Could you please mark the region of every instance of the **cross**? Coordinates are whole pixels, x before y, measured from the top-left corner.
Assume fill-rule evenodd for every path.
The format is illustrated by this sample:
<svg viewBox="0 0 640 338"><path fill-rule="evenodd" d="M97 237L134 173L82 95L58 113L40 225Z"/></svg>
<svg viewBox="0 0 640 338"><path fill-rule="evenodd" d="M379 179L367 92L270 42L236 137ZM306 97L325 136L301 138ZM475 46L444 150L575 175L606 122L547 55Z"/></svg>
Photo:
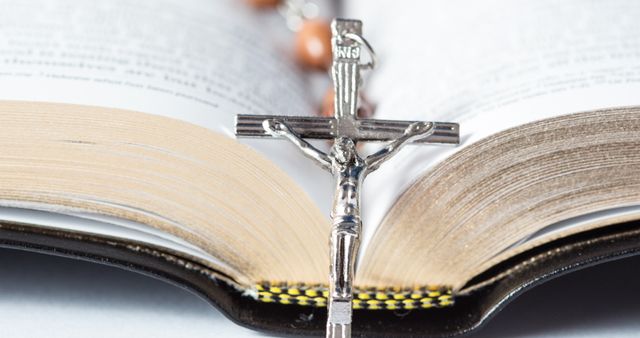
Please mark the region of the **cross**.
<svg viewBox="0 0 640 338"><path fill-rule="evenodd" d="M266 115L238 115L236 119L236 137L259 137L287 139L299 148L302 153L333 174L336 180L336 188L331 216L332 226L330 238L331 254L327 330L327 337L351 337L353 282L362 226L360 214L360 191L365 177L380 167L382 163L394 155L405 145L411 143L426 143L459 144L459 125L454 123L361 119L357 117L358 90L361 83L360 70L372 68L375 63L373 51L362 35L362 22L358 20L336 19L331 24L333 61L331 72L335 90L335 116L331 118ZM380 150L364 158L359 155L355 145L359 141L391 141ZM329 153L322 152L304 139L335 139ZM360 60L362 46L370 53L371 62L363 65Z"/></svg>

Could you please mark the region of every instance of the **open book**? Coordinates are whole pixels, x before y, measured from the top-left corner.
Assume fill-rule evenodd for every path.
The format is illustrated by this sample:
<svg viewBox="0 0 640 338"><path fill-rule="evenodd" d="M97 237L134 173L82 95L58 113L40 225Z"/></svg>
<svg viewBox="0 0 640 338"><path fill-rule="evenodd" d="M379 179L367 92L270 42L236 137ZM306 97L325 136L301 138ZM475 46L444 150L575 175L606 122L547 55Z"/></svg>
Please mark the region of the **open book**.
<svg viewBox="0 0 640 338"><path fill-rule="evenodd" d="M236 140L232 134L236 114L315 115L321 91L329 85L328 75L303 73L291 58L291 36L278 16L255 12L240 1L150 1L2 0L0 16L0 238L2 246L21 247L116 264L184 284L207 297L239 322L253 327L292 333L322 332L328 270L329 212L333 185L331 177L283 141ZM365 35L379 53L379 67L366 80L365 94L377 106L375 118L457 122L462 126L460 147L409 146L367 180L363 194L364 237L356 277L355 332L385 334L409 332L439 335L465 332L474 328L523 287L560 272L636 251L640 213L640 2L629 1L444 1L410 2L346 0L339 10L326 13L363 19Z"/></svg>

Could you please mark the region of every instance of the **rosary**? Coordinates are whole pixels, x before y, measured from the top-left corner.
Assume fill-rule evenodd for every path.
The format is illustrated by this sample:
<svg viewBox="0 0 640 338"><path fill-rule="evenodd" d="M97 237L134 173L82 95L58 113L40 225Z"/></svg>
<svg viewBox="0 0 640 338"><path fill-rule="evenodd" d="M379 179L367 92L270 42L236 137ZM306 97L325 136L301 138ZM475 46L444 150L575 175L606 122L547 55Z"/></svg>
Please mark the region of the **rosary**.
<svg viewBox="0 0 640 338"><path fill-rule="evenodd" d="M326 50L316 53L298 53L302 62L311 67L322 67L328 62L334 86L332 93L333 108L330 116L310 117L263 115L238 115L236 119L236 136L281 139L289 140L307 157L332 174L335 180L334 202L331 213L332 226L330 236L329 293L326 337L351 337L353 284L362 228L360 205L360 192L365 177L376 170L404 146L410 143L426 143L459 144L459 125L454 123L384 120L371 119L358 114L359 87L362 81L359 71L374 69L376 59L372 48L362 35L362 22L358 20L334 19L330 27ZM361 157L356 147L358 141L388 141L387 145L369 156ZM333 144L329 152L325 153L309 143L304 139L333 139ZM297 38L320 39L324 33L305 32L303 27ZM249 0L256 6L276 6L280 2L276 0ZM362 49L369 54L369 62L361 63ZM304 46L304 40L297 44Z"/></svg>

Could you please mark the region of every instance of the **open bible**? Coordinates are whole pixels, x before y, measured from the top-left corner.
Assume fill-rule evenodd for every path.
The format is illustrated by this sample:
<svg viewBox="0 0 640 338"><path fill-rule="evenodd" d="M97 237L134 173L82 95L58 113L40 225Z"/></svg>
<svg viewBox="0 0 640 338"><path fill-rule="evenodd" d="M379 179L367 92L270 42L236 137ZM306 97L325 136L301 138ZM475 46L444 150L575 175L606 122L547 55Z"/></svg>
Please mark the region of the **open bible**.
<svg viewBox="0 0 640 338"><path fill-rule="evenodd" d="M291 36L279 17L253 11L240 1L118 1L36 0L25 2L2 0L0 49L0 245L64 255L116 265L182 284L207 298L238 323L258 329L299 334L323 333L327 295L329 211L333 185L329 175L301 158L291 144L234 139L235 115L315 115L321 90L330 84L326 74L309 75L299 69L289 53ZM366 35L379 53L379 68L367 80L366 92L380 119L454 121L462 125L460 147L409 146L369 178L363 190L364 236L355 280L354 333L388 335L412 334L442 336L472 331L516 295L539 282L571 270L634 253L640 249L640 67L640 4L630 1L451 1L406 2L346 0L337 8L321 3L327 14L362 18ZM368 145L360 151L373 153L380 145ZM321 140L315 146L329 148Z"/></svg>

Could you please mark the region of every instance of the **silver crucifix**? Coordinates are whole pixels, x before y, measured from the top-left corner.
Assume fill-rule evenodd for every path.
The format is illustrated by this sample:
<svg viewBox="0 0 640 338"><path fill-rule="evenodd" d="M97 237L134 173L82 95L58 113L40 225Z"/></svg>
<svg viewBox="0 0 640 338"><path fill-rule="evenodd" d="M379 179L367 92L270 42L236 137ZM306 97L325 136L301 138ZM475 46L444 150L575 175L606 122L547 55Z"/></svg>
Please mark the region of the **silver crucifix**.
<svg viewBox="0 0 640 338"><path fill-rule="evenodd" d="M409 142L459 144L459 125L454 123L357 119L357 103L359 87L361 83L360 70L373 68L376 60L371 47L362 36L362 22L357 20L336 19L332 23L332 36L333 62L331 73L335 90L335 118L255 115L238 115L236 121L236 136L241 137L271 137L287 139L323 168L332 173L337 181L331 218L333 224L330 237L331 253L327 330L327 337L351 337L353 283L362 227L360 213L360 192L364 178L371 173ZM390 141L384 148L364 159L357 153L356 146L357 141ZM307 142L304 138L323 139L335 139L329 153L322 152ZM371 61L361 65L361 53L363 46L370 55Z"/></svg>

